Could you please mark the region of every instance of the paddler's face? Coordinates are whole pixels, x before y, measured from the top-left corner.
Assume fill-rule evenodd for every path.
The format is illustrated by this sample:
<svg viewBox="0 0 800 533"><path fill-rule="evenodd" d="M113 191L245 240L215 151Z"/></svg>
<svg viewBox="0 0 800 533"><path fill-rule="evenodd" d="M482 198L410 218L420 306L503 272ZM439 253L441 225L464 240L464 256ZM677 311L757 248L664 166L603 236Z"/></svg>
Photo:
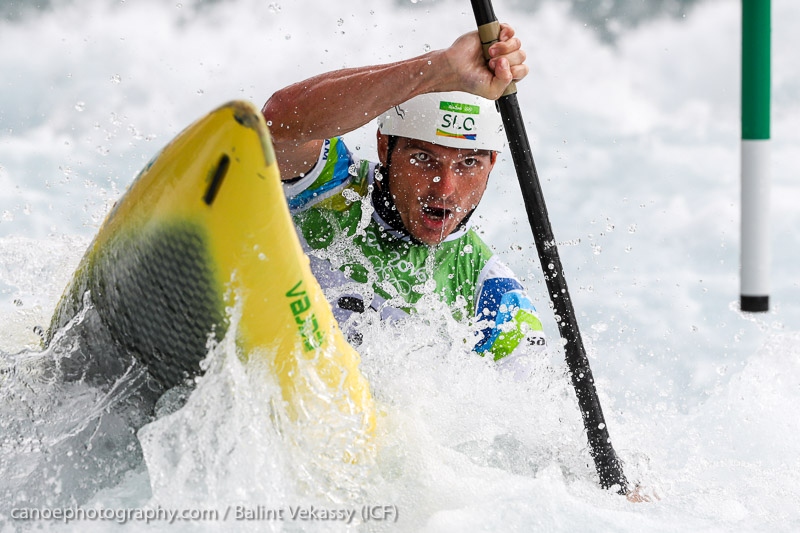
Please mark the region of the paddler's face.
<svg viewBox="0 0 800 533"><path fill-rule="evenodd" d="M391 156L389 184L397 210L406 228L414 238L428 245L436 245L443 241L479 203L485 191L489 174L494 164L494 155L491 151L449 148L423 141L399 137ZM379 134L378 145L381 162L385 165L388 152L388 138Z"/></svg>

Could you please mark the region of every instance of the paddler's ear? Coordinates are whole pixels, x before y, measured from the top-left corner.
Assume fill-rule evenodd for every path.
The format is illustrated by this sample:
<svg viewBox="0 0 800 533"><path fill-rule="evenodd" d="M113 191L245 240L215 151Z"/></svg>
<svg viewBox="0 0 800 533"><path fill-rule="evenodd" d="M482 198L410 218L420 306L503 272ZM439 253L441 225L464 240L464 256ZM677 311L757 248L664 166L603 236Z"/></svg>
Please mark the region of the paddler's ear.
<svg viewBox="0 0 800 533"><path fill-rule="evenodd" d="M498 152L496 151L491 151L490 154L490 159L489 174L492 171L497 161Z"/></svg>
<svg viewBox="0 0 800 533"><path fill-rule="evenodd" d="M377 147L378 155L381 166L387 167L388 163L388 158L389 136L382 134L378 129L377 134Z"/></svg>

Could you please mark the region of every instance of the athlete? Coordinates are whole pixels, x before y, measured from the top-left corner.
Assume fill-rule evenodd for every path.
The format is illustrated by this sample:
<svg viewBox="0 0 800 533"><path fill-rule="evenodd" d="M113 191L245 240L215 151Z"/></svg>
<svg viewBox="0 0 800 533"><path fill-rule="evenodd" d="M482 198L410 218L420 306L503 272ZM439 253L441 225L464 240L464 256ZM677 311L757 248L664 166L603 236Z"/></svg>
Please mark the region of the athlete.
<svg viewBox="0 0 800 533"><path fill-rule="evenodd" d="M277 91L262 109L270 127L289 205L315 275L327 293L340 325L353 314L372 308L391 321L411 311L424 294L434 292L449 306L456 317L473 321L478 331L474 352L506 362L545 344L541 323L522 285L471 228L468 220L481 199L505 137L495 101L512 81L522 80L528 72L521 44L510 25L501 25L499 40L488 49L490 60L485 61L477 31L460 36L450 47L394 63L328 72ZM377 118L377 142L379 163L359 160L349 151L341 137Z"/></svg>

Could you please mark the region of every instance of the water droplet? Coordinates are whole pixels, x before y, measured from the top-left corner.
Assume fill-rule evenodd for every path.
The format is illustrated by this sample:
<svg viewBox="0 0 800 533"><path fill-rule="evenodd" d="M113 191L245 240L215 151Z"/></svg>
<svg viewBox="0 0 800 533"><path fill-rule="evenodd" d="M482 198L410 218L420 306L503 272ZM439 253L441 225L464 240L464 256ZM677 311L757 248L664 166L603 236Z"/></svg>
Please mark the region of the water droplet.
<svg viewBox="0 0 800 533"><path fill-rule="evenodd" d="M441 181L441 177L437 176L433 178L433 182L436 183L440 182Z"/></svg>
<svg viewBox="0 0 800 533"><path fill-rule="evenodd" d="M281 7L278 3L273 3L268 6L269 11L276 14L280 12L281 11Z"/></svg>
<svg viewBox="0 0 800 533"><path fill-rule="evenodd" d="M630 224L628 227L628 232L632 234L636 232L637 229L637 225L635 224Z"/></svg>
<svg viewBox="0 0 800 533"><path fill-rule="evenodd" d="M121 76L118 74L114 74L110 79L111 82L115 84L119 84L121 81Z"/></svg>
<svg viewBox="0 0 800 533"><path fill-rule="evenodd" d="M340 26L342 26L344 23L344 19L340 18L337 21L337 25Z"/></svg>
<svg viewBox="0 0 800 533"><path fill-rule="evenodd" d="M354 189L344 188L341 193L346 200L350 202L360 201L361 197Z"/></svg>
<svg viewBox="0 0 800 533"><path fill-rule="evenodd" d="M80 101L75 104L75 110L79 112L81 112L85 110L85 102L81 101Z"/></svg>
<svg viewBox="0 0 800 533"><path fill-rule="evenodd" d="M426 43L423 47L423 49L425 52L429 52L431 49L431 45ZM431 61L428 61L428 64L431 64Z"/></svg>

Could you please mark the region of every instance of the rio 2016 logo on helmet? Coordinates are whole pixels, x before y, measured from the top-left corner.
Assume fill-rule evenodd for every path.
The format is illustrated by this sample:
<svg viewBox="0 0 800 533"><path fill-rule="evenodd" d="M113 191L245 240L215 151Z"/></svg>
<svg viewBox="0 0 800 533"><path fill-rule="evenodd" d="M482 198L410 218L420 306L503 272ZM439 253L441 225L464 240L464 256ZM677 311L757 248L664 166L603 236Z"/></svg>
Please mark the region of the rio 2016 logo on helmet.
<svg viewBox="0 0 800 533"><path fill-rule="evenodd" d="M500 151L505 147L505 135L500 115L496 108L495 102L468 93L458 92L444 92L419 95L383 113L379 118L380 133L422 140L444 146L463 149L476 149Z"/></svg>

